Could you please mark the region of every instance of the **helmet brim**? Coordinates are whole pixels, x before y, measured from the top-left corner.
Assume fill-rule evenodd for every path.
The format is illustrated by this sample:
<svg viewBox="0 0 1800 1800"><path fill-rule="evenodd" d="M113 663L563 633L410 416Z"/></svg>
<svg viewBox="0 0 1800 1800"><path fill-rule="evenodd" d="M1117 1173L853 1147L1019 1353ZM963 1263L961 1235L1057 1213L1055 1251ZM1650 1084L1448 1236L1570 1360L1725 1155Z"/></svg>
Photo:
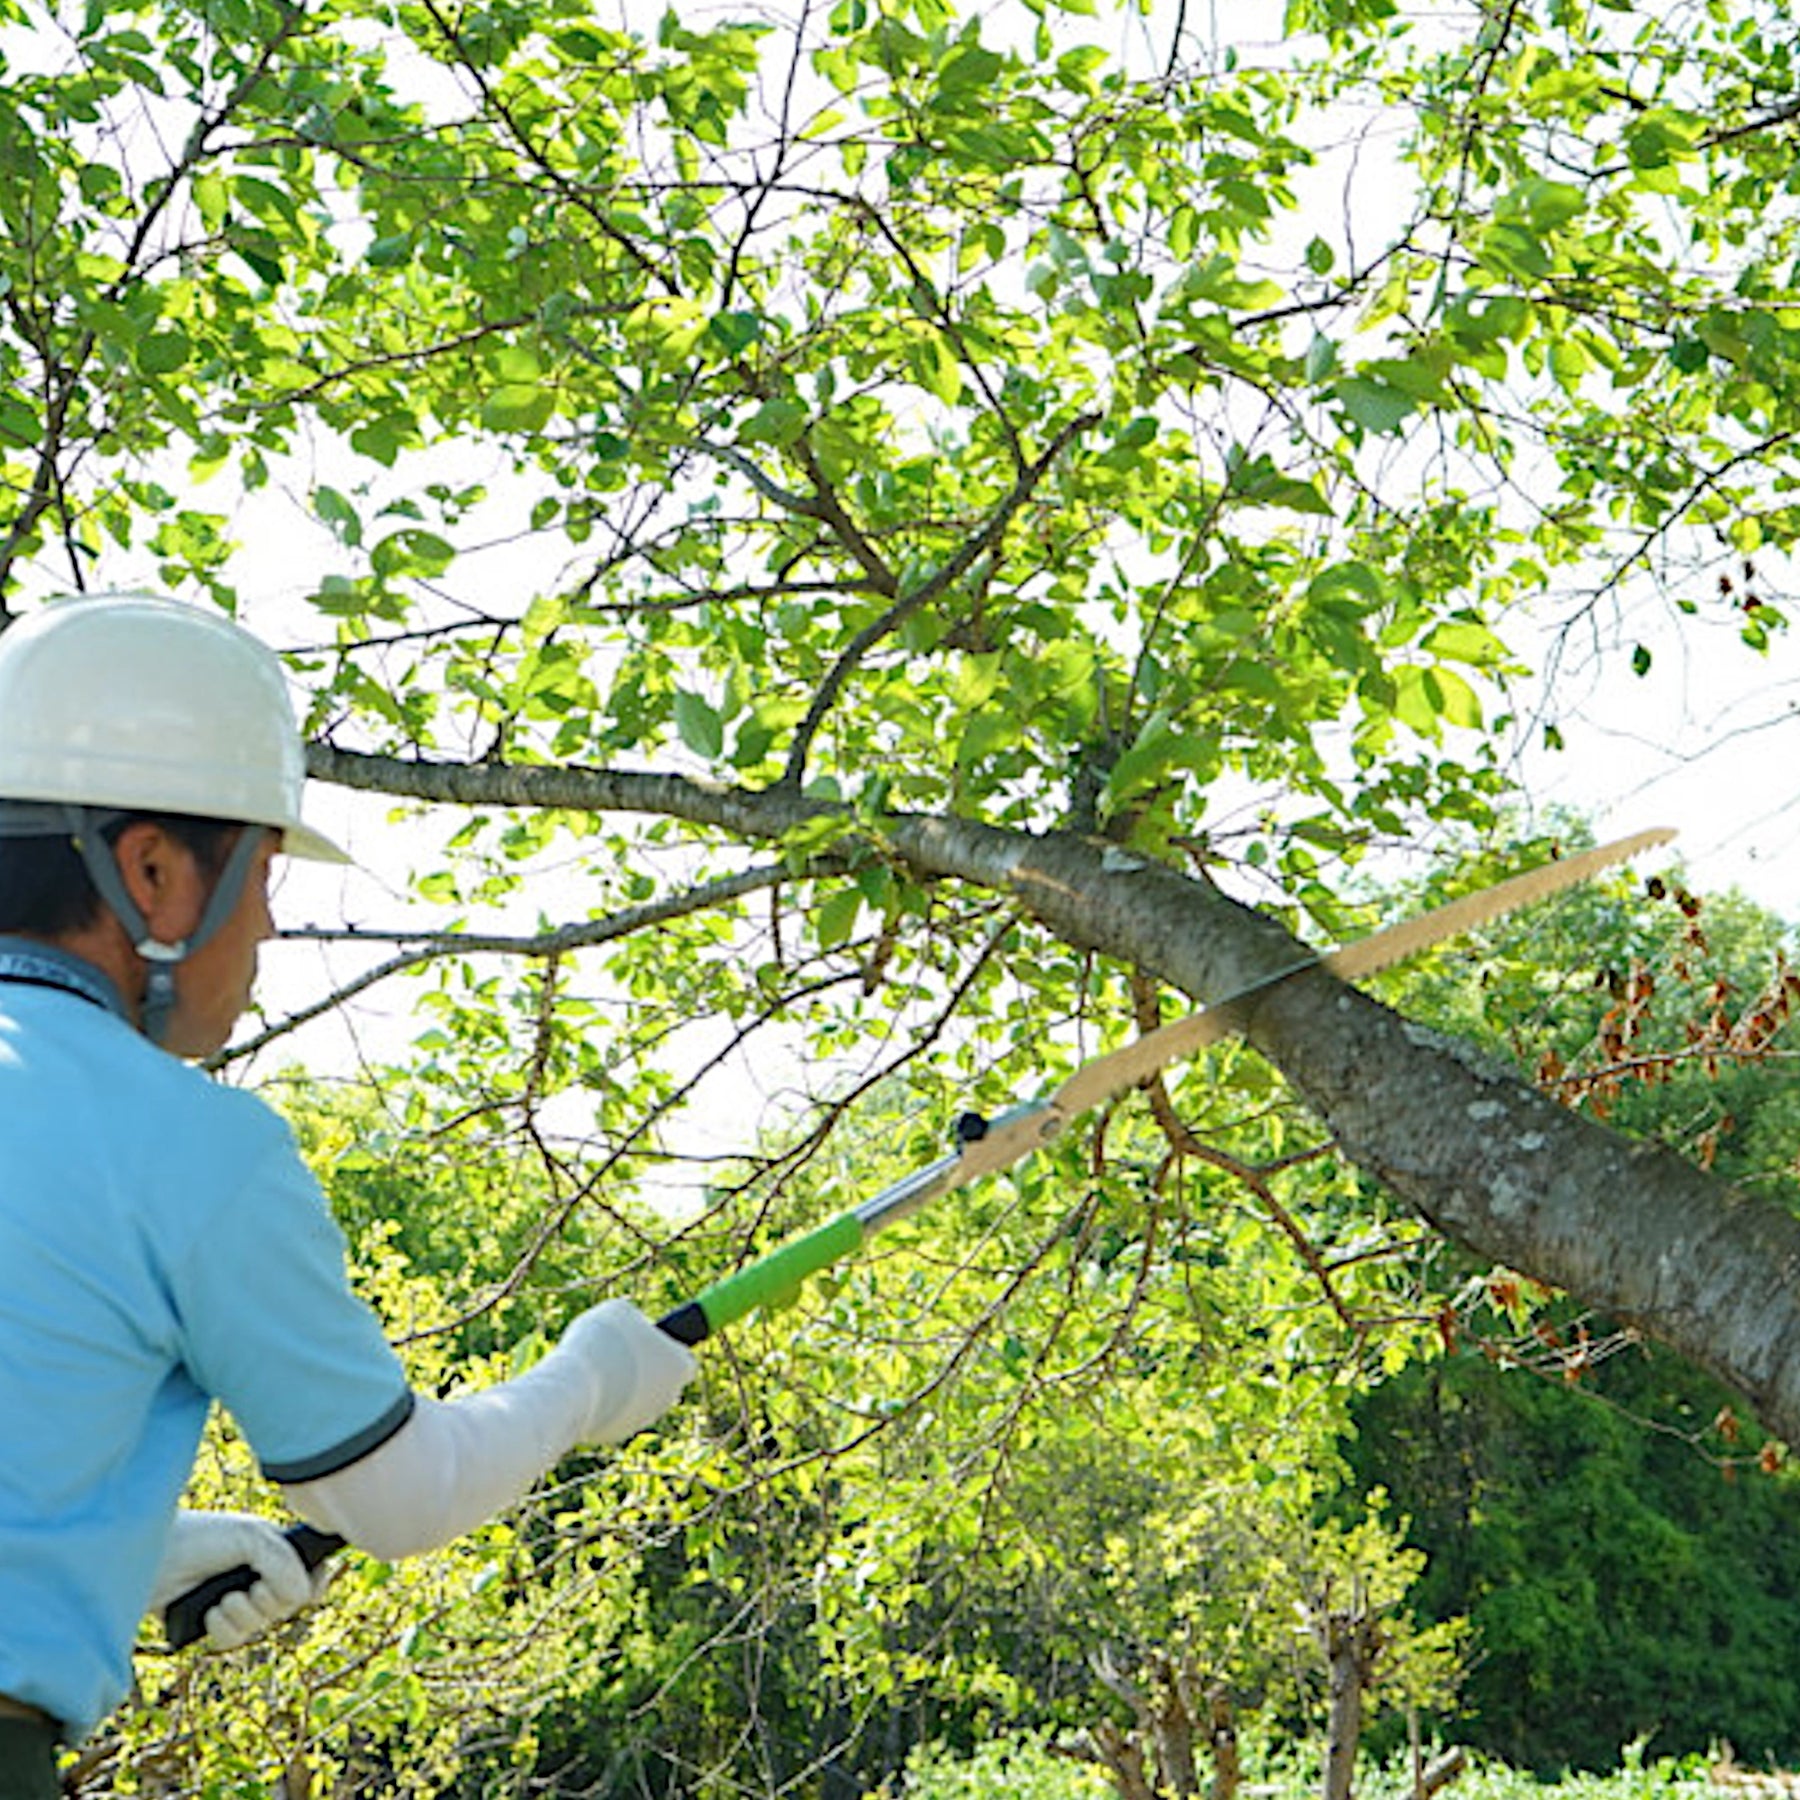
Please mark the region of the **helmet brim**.
<svg viewBox="0 0 1800 1800"><path fill-rule="evenodd" d="M347 866L355 866L355 859L330 839L305 824L295 823L282 826L282 853L304 860Z"/></svg>

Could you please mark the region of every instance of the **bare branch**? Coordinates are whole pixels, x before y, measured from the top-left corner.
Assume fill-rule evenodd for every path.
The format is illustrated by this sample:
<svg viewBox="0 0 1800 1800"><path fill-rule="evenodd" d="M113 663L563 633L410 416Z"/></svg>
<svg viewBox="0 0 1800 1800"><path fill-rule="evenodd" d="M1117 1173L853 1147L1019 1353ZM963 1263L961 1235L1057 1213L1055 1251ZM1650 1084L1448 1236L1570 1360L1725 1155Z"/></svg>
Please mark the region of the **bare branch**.
<svg viewBox="0 0 1800 1800"><path fill-rule="evenodd" d="M549 959L625 937L648 926L689 915L775 885L790 876L784 865L757 868L590 921L530 937L451 933L426 936L424 942L385 961L245 1041L218 1053L206 1066L216 1069L241 1061L388 978L447 956L499 954ZM299 931L281 933L284 938L374 941L403 941L414 934Z"/></svg>

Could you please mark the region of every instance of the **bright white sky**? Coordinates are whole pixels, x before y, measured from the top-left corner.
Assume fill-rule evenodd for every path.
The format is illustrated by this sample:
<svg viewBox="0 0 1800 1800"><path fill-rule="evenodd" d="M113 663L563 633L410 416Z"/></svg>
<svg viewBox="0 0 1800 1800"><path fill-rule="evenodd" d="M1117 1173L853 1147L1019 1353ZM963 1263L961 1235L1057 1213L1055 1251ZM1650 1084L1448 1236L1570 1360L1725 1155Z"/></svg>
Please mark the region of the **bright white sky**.
<svg viewBox="0 0 1800 1800"><path fill-rule="evenodd" d="M1589 815L1603 838L1656 823L1677 827L1691 885L1704 890L1739 888L1754 901L1792 921L1800 921L1800 798L1792 771L1800 757L1800 648L1791 634L1778 636L1765 656L1693 618L1672 621L1642 599L1601 672L1588 657L1571 656L1556 684L1556 706L1567 748L1557 753L1534 743L1519 765L1526 791L1540 806L1566 802ZM1763 597L1787 610L1787 568L1761 559ZM1642 679L1629 672L1629 647L1639 641L1652 651L1652 664Z"/></svg>

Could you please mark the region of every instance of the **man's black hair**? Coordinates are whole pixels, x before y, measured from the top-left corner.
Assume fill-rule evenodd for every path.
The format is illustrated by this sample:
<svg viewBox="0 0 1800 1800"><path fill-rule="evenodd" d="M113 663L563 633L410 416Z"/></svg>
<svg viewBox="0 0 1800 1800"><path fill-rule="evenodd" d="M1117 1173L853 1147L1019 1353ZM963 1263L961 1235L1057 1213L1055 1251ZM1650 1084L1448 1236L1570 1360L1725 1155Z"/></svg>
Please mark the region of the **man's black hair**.
<svg viewBox="0 0 1800 1800"><path fill-rule="evenodd" d="M0 837L0 932L55 937L90 926L99 914L103 903L70 837ZM217 875L240 826L232 822L180 814L133 813L115 822L103 832L110 844L130 825L144 820L159 825L188 850L207 874Z"/></svg>

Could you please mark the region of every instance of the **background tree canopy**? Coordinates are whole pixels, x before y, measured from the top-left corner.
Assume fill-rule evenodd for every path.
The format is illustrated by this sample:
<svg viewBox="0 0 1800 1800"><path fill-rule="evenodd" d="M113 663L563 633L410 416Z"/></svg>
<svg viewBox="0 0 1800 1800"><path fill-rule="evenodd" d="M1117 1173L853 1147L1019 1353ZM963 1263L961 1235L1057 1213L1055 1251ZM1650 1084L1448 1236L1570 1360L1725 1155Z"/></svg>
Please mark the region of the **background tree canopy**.
<svg viewBox="0 0 1800 1800"><path fill-rule="evenodd" d="M1508 810L1519 741L1558 735L1557 657L1583 633L1644 674L1653 653L1613 626L1646 604L1757 675L1783 628L1779 574L1796 531L1795 76L1786 11L1771 4L1454 6L1416 27L1384 0L1292 1L1279 42L1215 44L1189 20L1026 1L980 13L926 0L760 9L239 0L54 9L0 0L0 605L137 581L216 601L283 646L305 695L315 774L405 808L388 897L333 934L342 984L302 1008L355 1011L406 978L422 1036L368 1093L300 1085L293 1106L424 1381L502 1367L599 1290L670 1303L777 1237L936 1154L957 1110L995 1111L1187 1000L1214 1000L1373 919L1361 858L1403 844L1436 847L1444 892L1547 854ZM757 1761L771 1787L794 1779L777 1695L903 1746L953 1692L962 1729L1030 1684L1046 1714L1092 1724L1095 1657L1123 1676L1134 1608L1244 1713L1319 1705L1321 1665L1252 1626L1259 1598L1389 1593L1405 1555L1372 1524L1319 1527L1312 1495L1354 1388L1440 1343L1468 1270L1504 1265L1692 1356L1789 1437L1800 1429L1800 1311L1783 1278L1800 1238L1783 1205L1593 1121L1592 1089L1548 1091L1311 974L1245 1012L1247 1035L923 1226L713 1357L697 1424L430 1573L395 1574L309 1666L382 1670L396 1717L425 1716L417 1620L470 1587L457 1657L502 1656L530 1570L558 1570L560 1599L507 1668L519 1717L557 1691L636 1719L657 1693L691 1693L693 1787ZM1115 1556L1069 1591L1042 1502L1097 1445L1116 1444L1130 1517L1083 1498ZM1753 973L1716 998L1715 1056L1766 1055L1791 998L1764 945ZM1592 967L1592 937L1498 959L1507 1019ZM1171 1591L1224 1556L1248 1583L1203 1621ZM954 1635L1005 1589L1013 1634L982 1649ZM472 1742L443 1708L420 1768ZM1174 1562L1148 1562L1143 1520L1166 1521ZM301 1703L292 1744L326 1729Z"/></svg>

